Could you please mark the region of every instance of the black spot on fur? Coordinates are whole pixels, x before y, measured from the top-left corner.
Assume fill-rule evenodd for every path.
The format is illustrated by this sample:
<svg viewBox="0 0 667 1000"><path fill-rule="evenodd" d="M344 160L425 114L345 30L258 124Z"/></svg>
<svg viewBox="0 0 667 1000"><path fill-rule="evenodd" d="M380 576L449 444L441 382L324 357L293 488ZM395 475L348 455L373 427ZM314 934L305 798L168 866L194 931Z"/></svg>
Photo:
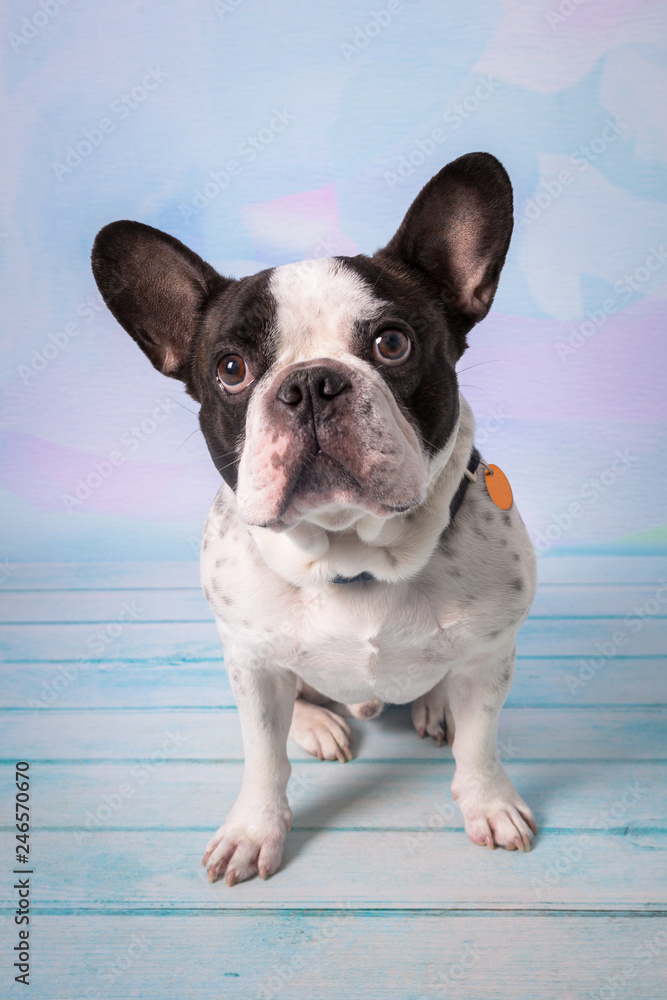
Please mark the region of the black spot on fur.
<svg viewBox="0 0 667 1000"><path fill-rule="evenodd" d="M511 515L507 512L503 512L502 517L503 521L506 526L511 526L512 522L512 520Z"/></svg>
<svg viewBox="0 0 667 1000"><path fill-rule="evenodd" d="M206 586L203 586L203 590L206 598L209 603L211 603L212 597L212 596L209 590Z"/></svg>
<svg viewBox="0 0 667 1000"><path fill-rule="evenodd" d="M501 630L497 629L499 630L494 630L487 633L487 638L492 640L497 638L501 635Z"/></svg>
<svg viewBox="0 0 667 1000"><path fill-rule="evenodd" d="M524 589L524 585L521 578L515 578L510 581L510 585L515 591L520 592Z"/></svg>
<svg viewBox="0 0 667 1000"><path fill-rule="evenodd" d="M505 546L508 544L506 539L502 538L504 539L500 539L500 544L501 546Z"/></svg>
<svg viewBox="0 0 667 1000"><path fill-rule="evenodd" d="M492 513L489 511L484 511L482 515L483 519L488 522L492 520Z"/></svg>
<svg viewBox="0 0 667 1000"><path fill-rule="evenodd" d="M518 561L521 559L520 558L519 554L515 552L516 553L512 553L512 558L514 561Z"/></svg>

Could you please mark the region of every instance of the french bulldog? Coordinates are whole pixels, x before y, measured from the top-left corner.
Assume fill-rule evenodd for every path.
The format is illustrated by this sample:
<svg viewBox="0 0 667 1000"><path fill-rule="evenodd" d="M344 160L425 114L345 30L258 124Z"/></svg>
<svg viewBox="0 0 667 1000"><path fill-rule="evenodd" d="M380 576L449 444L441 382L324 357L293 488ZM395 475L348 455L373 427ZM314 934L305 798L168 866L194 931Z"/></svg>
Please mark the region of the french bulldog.
<svg viewBox="0 0 667 1000"><path fill-rule="evenodd" d="M498 716L514 675L516 632L528 613L536 587L536 561L527 532L514 504L496 504L488 484L490 473L474 446L474 415L458 388L456 366L467 346L467 334L491 307L513 228L512 186L504 167L491 154L478 152L462 156L440 170L420 191L391 241L370 256L336 256L277 266L239 280L223 277L177 239L139 222L117 221L100 230L92 252L93 275L111 312L160 372L180 380L200 407L199 424L222 482L205 525L201 548L201 581L216 620L241 724L245 759L242 787L229 815L210 841L203 857L211 882L223 876L228 884L277 872L292 817L286 793L290 770L287 736L313 756L344 761L351 758L349 718L373 719L387 703L409 704L416 733L451 744L456 768L451 788L469 836L476 844L528 850L537 827L532 814L500 763L497 747Z"/></svg>

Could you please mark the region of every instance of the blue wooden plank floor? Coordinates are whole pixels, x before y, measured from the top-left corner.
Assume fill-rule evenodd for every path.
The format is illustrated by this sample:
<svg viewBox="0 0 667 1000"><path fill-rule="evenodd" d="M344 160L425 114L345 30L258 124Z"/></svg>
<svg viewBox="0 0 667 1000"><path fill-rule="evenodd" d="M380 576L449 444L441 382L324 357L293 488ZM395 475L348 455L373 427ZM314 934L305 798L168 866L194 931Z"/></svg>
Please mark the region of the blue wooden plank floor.
<svg viewBox="0 0 667 1000"><path fill-rule="evenodd" d="M293 771L289 789L294 818L281 869L273 878L234 886L209 885L200 864L203 847L236 797L243 769L240 730L210 613L200 593L196 563L15 566L0 591L0 759L2 888L0 892L1 996L23 996L10 971L16 936L13 807L16 759L31 763L32 881L32 997L48 1000L169 1000L173 998L431 998L665 998L667 976L667 558L592 556L541 558L539 594L519 638L517 674L499 725L501 756L516 785L535 812L540 832L529 855L485 850L470 844L448 790L454 769L450 750L417 738L405 709L390 710L373 723L353 723L356 756L352 763L318 762L290 744Z"/></svg>

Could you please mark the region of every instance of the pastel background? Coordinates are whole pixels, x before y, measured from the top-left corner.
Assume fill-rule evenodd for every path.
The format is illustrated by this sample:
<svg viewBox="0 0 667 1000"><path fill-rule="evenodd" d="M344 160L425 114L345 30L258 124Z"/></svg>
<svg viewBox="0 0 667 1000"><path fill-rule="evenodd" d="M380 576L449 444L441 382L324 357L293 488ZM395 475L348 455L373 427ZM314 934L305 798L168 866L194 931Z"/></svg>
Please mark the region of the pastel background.
<svg viewBox="0 0 667 1000"><path fill-rule="evenodd" d="M492 314L473 332L459 380L478 417L480 450L507 471L524 518L540 551L648 552L667 549L665 428L667 245L667 4L635 0L469 0L465 5L426 0L276 4L263 0L92 5L73 0L10 0L2 10L3 79L0 244L3 277L0 560L186 559L195 556L202 522L219 483L197 426L196 407L175 381L160 376L100 304L88 262L97 229L117 218L137 219L177 236L223 272L237 277L279 263L328 254L371 252L389 239L420 187L446 162L470 150L490 150L504 162L515 186L516 230Z"/></svg>

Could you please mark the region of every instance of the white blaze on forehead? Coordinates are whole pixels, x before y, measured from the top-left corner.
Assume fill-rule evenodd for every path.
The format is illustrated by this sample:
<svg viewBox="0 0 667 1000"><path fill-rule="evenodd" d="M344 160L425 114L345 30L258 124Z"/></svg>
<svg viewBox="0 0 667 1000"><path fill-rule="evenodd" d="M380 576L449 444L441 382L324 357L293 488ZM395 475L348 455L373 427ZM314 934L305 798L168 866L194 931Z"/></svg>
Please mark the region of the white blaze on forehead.
<svg viewBox="0 0 667 1000"><path fill-rule="evenodd" d="M281 266L275 269L270 279L270 290L276 302L276 314L278 353L277 365L285 365L316 358L334 358L351 350L352 338L355 323L372 319L385 302L374 295L369 285L357 274L331 257Z"/></svg>

